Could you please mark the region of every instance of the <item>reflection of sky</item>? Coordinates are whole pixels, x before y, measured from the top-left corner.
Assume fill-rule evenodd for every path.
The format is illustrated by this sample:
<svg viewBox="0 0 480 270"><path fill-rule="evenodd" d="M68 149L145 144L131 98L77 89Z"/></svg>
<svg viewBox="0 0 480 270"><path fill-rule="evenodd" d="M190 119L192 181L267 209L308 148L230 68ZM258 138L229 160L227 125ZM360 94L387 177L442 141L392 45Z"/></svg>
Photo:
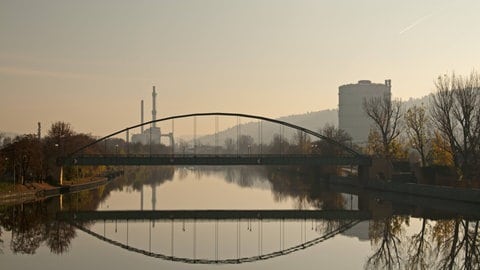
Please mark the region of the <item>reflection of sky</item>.
<svg viewBox="0 0 480 270"><path fill-rule="evenodd" d="M213 174L197 177L191 174L182 180L176 172L172 181L167 181L156 187L156 210L167 209L173 210L178 209L295 209L295 201L291 197L287 198L277 202L271 190L265 188L265 183L261 189L254 187L244 187L240 188L236 183L227 183L221 175L217 174ZM111 193L108 199L100 205L100 210L140 210L141 198L141 193L138 191L124 192L116 191ZM152 210L152 187L144 185L144 210Z"/></svg>

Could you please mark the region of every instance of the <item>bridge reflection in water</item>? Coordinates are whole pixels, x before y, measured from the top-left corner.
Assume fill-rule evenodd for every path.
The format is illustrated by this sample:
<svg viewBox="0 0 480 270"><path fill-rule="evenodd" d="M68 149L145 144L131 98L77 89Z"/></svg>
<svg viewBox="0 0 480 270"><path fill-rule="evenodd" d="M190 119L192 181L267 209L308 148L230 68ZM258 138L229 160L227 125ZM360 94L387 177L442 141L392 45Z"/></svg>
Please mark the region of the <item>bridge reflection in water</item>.
<svg viewBox="0 0 480 270"><path fill-rule="evenodd" d="M269 259L290 254L316 245L350 229L362 221L372 218L368 212L348 210L166 210L164 211L100 211L58 212L57 219L66 220L82 231L102 241L129 251L164 260L194 264L237 264ZM156 249L151 246L155 244L160 245ZM98 221L93 226L89 224L93 221Z"/></svg>

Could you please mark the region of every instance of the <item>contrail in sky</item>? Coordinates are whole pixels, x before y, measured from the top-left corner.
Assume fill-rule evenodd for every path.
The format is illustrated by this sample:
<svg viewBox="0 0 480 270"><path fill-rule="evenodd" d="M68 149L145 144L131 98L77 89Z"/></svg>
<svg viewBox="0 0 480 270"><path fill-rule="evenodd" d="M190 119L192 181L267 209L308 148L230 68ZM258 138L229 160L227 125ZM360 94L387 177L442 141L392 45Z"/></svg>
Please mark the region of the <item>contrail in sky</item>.
<svg viewBox="0 0 480 270"><path fill-rule="evenodd" d="M411 24L399 32L399 35L401 35L406 32L410 30L419 24L428 19L432 16L433 16L433 12L422 17Z"/></svg>

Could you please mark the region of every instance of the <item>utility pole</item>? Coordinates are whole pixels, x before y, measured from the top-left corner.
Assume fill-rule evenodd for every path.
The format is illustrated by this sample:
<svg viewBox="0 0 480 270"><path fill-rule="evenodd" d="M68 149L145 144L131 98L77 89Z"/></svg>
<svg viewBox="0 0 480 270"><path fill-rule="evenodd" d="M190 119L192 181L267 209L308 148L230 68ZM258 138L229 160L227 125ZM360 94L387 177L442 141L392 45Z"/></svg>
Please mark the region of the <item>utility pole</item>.
<svg viewBox="0 0 480 270"><path fill-rule="evenodd" d="M155 86L153 86L152 99L152 121L155 121L156 119L156 112L157 114L156 107L156 98L157 94L155 90ZM153 126L155 129L156 125L156 122L153 122Z"/></svg>

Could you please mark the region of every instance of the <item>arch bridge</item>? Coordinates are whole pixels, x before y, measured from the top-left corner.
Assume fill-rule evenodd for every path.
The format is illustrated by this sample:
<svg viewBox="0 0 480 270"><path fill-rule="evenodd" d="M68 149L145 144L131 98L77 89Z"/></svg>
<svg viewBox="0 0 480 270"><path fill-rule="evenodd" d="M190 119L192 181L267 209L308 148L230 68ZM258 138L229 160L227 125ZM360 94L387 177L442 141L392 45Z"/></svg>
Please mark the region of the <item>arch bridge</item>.
<svg viewBox="0 0 480 270"><path fill-rule="evenodd" d="M115 132L83 146L67 155L59 159L59 165L64 166L75 165L79 166L92 165L318 165L329 165L338 166L353 165L358 166L359 175L365 172L365 168L371 165L371 158L345 145L319 133L297 125L280 120L254 115L237 113L211 112L209 113L196 113L171 116L131 126ZM286 149L285 127L291 130L300 140L309 136L326 146L331 151L322 151L311 149L301 152L293 152ZM187 149L175 144L174 135L175 119L193 119L193 147ZM237 125L230 129L236 129L236 138L230 138L233 145L233 152L225 152L218 142L219 138L219 117L237 118ZM208 147L200 144L197 138L197 118L206 118L214 117L215 132L213 136L215 144ZM252 139L247 147L242 145L240 118L246 118L253 121L257 121L257 130L258 134L256 140ZM264 128L266 124L273 125L278 125L279 129L276 140L277 144L277 152L268 151L265 143ZM130 135L133 130L144 127L148 125L152 126L143 133L143 150L138 151L138 145L130 141ZM155 134L156 123L167 123L171 121L171 132L166 135ZM158 148L161 136L167 136L170 140L170 148ZM112 142L124 133L126 138L120 146L117 142L113 147ZM312 148L318 144L311 144Z"/></svg>

